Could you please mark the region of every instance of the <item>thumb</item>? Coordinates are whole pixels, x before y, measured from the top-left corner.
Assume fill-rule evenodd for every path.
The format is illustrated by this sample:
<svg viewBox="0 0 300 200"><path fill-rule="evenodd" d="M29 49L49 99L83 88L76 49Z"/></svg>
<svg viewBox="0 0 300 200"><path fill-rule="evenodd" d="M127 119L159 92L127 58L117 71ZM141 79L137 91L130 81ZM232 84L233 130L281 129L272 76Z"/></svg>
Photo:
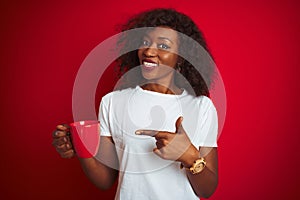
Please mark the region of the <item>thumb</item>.
<svg viewBox="0 0 300 200"><path fill-rule="evenodd" d="M175 125L176 129L176 133L181 133L183 129L182 124L183 118L181 115L176 121Z"/></svg>
<svg viewBox="0 0 300 200"><path fill-rule="evenodd" d="M162 158L163 156L163 155L159 149L158 148L154 148L153 151L156 155Z"/></svg>
<svg viewBox="0 0 300 200"><path fill-rule="evenodd" d="M58 124L56 128L59 130L64 131L68 131L70 127L68 124L60 124L59 126Z"/></svg>

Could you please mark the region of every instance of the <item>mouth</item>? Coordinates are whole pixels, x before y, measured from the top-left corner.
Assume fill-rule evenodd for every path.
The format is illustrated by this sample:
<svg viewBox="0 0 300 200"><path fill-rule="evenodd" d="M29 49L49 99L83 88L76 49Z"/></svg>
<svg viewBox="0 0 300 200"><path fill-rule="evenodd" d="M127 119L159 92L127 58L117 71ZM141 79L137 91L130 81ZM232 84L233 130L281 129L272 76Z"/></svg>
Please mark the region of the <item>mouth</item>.
<svg viewBox="0 0 300 200"><path fill-rule="evenodd" d="M154 69L158 66L158 64L150 60L143 60L142 63L142 68L148 71L150 71Z"/></svg>

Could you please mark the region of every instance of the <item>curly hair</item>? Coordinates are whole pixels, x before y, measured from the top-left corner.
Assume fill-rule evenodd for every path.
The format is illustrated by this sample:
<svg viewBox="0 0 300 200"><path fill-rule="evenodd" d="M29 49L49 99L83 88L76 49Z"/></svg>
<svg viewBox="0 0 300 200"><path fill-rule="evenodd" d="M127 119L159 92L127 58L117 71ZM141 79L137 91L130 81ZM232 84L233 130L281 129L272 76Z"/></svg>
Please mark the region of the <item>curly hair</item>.
<svg viewBox="0 0 300 200"><path fill-rule="evenodd" d="M179 34L179 55L178 62L180 69L178 73L181 73L175 75L175 82L179 87L187 89L189 93L199 96L202 95L209 96L209 87L211 86L213 77L215 71L215 67L213 63L202 58L207 57L212 57L202 33L194 22L188 16L173 9L160 8L158 9L149 10L138 14L134 16L126 23L121 27L121 31L125 33L119 38L117 43L120 49L120 56L117 61L119 69L119 75L123 75L128 71L140 65L137 52L142 40L143 34L128 34L128 30L146 27L168 27L189 37L183 37ZM134 77L127 77L126 81L123 80L123 87L133 86L139 84L142 78L138 80L139 75L134 75ZM191 59L201 64L198 70L188 61L186 61ZM201 45L201 49L197 48L194 43L188 42L186 38L190 38L195 41L197 46ZM184 59L181 55L185 54ZM124 82L131 83L128 85ZM183 76L185 78L179 78Z"/></svg>

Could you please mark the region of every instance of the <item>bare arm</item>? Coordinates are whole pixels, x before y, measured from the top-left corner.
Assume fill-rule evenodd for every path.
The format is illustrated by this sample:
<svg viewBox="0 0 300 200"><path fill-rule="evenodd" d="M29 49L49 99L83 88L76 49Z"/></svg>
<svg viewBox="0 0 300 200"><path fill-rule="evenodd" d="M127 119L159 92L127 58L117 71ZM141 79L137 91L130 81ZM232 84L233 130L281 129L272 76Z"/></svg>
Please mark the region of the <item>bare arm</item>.
<svg viewBox="0 0 300 200"><path fill-rule="evenodd" d="M113 141L111 137L100 137L100 147L95 157L89 158L79 158L79 160L85 173L90 180L99 188L105 190L103 189L108 189L113 185L117 178L118 174L118 160L115 148ZM68 133L70 128L66 125L58 125L56 130L53 133L53 141L52 143L61 157L66 158L71 158L76 155Z"/></svg>
<svg viewBox="0 0 300 200"><path fill-rule="evenodd" d="M203 171L197 174L193 174L188 170L186 170L187 175L191 185L192 186L195 193L200 197L208 198L213 194L217 187L218 183L218 161L217 148L213 147L201 147L200 152L192 145L191 144L190 150L188 154L187 160L182 162L185 167L189 167L192 166L193 162L200 157L204 157L206 162L206 166Z"/></svg>
<svg viewBox="0 0 300 200"><path fill-rule="evenodd" d="M111 137L101 137L100 142L100 147L98 152L96 156L91 158L79 158L81 164L84 171L87 176L98 188L103 189L108 189L113 185L116 180L118 176L118 161L116 152L115 147L113 141Z"/></svg>
<svg viewBox="0 0 300 200"><path fill-rule="evenodd" d="M171 132L151 130L137 130L135 134L142 135L146 135L150 136L155 137L157 147L153 149L154 153L160 157L167 160L172 160L180 162L186 167L191 167L195 160L199 159L199 157L204 157L206 161L206 166L203 171L199 173L194 175L187 170L187 175L191 185L193 188L197 196L207 198L212 195L216 188L218 183L218 165L217 148L202 147L199 151L191 142L184 129L181 124L183 118L178 118L175 124L176 128L176 133Z"/></svg>

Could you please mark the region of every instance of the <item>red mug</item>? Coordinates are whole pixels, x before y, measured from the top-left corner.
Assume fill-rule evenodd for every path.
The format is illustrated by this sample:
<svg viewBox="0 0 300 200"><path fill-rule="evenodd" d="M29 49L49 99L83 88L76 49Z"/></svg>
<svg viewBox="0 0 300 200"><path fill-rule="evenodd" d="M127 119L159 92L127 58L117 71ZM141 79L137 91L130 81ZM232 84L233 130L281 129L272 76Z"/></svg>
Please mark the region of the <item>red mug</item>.
<svg viewBox="0 0 300 200"><path fill-rule="evenodd" d="M100 139L100 125L99 121L95 121L89 120L91 121L82 121L74 122L70 124L71 130L71 136L73 145L75 149L77 155L81 158L89 158L94 157L97 153L99 147Z"/></svg>

